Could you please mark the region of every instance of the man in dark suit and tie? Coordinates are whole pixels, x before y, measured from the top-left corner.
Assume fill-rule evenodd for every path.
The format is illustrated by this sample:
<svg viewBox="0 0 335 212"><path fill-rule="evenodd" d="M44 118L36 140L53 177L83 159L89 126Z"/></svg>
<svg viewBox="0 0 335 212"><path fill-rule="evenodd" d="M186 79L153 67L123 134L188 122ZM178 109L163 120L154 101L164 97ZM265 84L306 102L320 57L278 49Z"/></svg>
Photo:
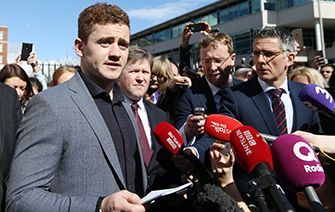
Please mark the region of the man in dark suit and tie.
<svg viewBox="0 0 335 212"><path fill-rule="evenodd" d="M4 211L5 202L4 200L6 188L5 182L7 179L14 150L16 142L16 132L18 128L21 118L21 114L22 114L17 94L16 94L15 90L4 84L0 82L0 118L1 116L0 123L0 210Z"/></svg>
<svg viewBox="0 0 335 212"><path fill-rule="evenodd" d="M202 107L205 109L204 113L208 115L218 113L221 106L221 93L223 89L238 84L238 80L233 79L230 72L235 64L236 55L233 50L233 41L231 37L223 32L218 34L207 34L200 43L200 57L204 75L203 77L193 82L191 88L186 90L186 91L177 102L172 116L174 124L178 129L182 128L180 132L185 132L185 136L188 141L193 143L195 142L194 146L198 151L201 145L199 147L197 141L194 141L194 136L198 136L197 140L201 137L204 131L204 122L205 116L199 115L193 115L194 108L198 107ZM203 162L205 150L210 147L211 143L206 146L207 148L201 147L201 151L195 152Z"/></svg>
<svg viewBox="0 0 335 212"><path fill-rule="evenodd" d="M287 75L288 68L293 62L295 57L294 48L295 42L293 37L290 32L285 29L277 27L266 27L255 33L253 44L253 61L257 71L258 77L230 88L223 91L223 108L222 113L238 120L245 125L251 126L262 133L278 136L298 130L302 130L320 134L321 130L318 114L305 106L299 99L298 94L305 85L288 80ZM248 177L237 167L234 171L234 177L242 193L246 193L248 189Z"/></svg>
<svg viewBox="0 0 335 212"><path fill-rule="evenodd" d="M9 177L6 202L8 211L113 211L145 211L139 196L143 194L146 188L146 174L144 162L140 155L140 146L137 142L135 131L128 113L132 111L130 106L126 107L122 104L123 96L116 82L127 61L130 38L130 27L128 15L117 6L105 3L97 3L88 7L81 12L78 19L78 37L75 41L75 50L80 59L80 71L70 80L58 86L48 89L30 100L18 131L18 140Z"/></svg>
<svg viewBox="0 0 335 212"><path fill-rule="evenodd" d="M282 134L290 133L297 130L301 130L319 133L321 129L318 115L305 106L299 99L298 94L305 85L288 80L287 75L288 68L293 62L295 57L294 50L294 39L288 30L277 27L267 27L255 33L255 38L253 44L253 60L258 75L259 76L249 81L227 89L223 93L223 114L231 116L246 125L250 125L262 133L278 136Z"/></svg>
<svg viewBox="0 0 335 212"><path fill-rule="evenodd" d="M141 146L141 154L145 161L148 178L148 187L147 191L159 189L164 189L181 183L181 176L174 166L168 164L173 164L169 153L165 151L164 147L156 138L153 133L155 127L161 122L168 122L168 114L144 98L150 83L152 60L151 54L144 49L132 45L129 50L128 62L122 72L118 83L125 96L124 105L132 108L132 112L128 115L134 119L133 124L136 129L138 139ZM162 206L154 205L161 211L170 211L167 205Z"/></svg>

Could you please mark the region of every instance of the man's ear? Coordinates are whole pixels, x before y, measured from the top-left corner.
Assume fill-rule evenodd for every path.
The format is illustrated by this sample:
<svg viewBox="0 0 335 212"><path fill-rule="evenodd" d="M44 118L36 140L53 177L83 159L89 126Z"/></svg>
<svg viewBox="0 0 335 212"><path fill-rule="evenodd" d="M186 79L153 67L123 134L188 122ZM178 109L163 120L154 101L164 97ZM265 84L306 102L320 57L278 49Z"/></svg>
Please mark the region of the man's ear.
<svg viewBox="0 0 335 212"><path fill-rule="evenodd" d="M74 45L75 49L75 53L80 57L84 56L83 55L83 45L84 45L82 40L80 38L76 38L75 41L75 47Z"/></svg>
<svg viewBox="0 0 335 212"><path fill-rule="evenodd" d="M296 56L295 52L289 52L287 56L288 58L289 65L292 65L294 61Z"/></svg>
<svg viewBox="0 0 335 212"><path fill-rule="evenodd" d="M234 66L235 64L236 57L236 53L234 53L236 52L232 53L230 57L231 57L231 65Z"/></svg>

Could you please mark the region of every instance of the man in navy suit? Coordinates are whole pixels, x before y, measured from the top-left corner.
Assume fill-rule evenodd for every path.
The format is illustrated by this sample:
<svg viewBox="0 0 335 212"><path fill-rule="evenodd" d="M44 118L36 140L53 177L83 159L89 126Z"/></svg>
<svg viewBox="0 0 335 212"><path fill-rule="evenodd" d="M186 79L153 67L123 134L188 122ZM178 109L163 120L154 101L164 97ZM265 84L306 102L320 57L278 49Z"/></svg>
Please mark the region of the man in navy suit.
<svg viewBox="0 0 335 212"><path fill-rule="evenodd" d="M294 50L294 39L290 33L283 28L275 27L267 27L255 33L255 39L253 43L253 60L258 77L246 82L225 90L223 93L223 114L228 115L238 120L244 124L252 126L257 130L262 133L278 136L283 134L277 126L272 107L272 103L273 99L270 93L274 89L281 89L283 92L280 98L285 106L286 122L286 129L285 133L290 133L297 130L302 130L316 133L320 133L321 129L318 115L305 106L298 98L298 94L305 85L288 80L287 75L288 68L293 62L295 57Z"/></svg>
<svg viewBox="0 0 335 212"><path fill-rule="evenodd" d="M174 125L184 133L186 138L189 142L195 142L193 150L198 149L197 140L203 135L204 129L204 124L205 116L201 115L193 115L194 108L199 107L203 107L206 115L218 113L221 106L221 94L222 90L235 84L238 84L238 80L234 80L231 75L232 68L235 64L236 55L233 49L233 41L231 37L224 33L206 35L200 43L200 53L201 63L203 68L204 76L193 83L192 87L185 92L177 102L175 109L173 112ZM205 152L201 150L194 153L203 161ZM194 136L197 136L196 140L194 141Z"/></svg>
<svg viewBox="0 0 335 212"><path fill-rule="evenodd" d="M290 133L299 130L309 131L315 133L320 133L321 129L318 114L308 108L300 101L298 96L300 91L305 85L288 80L287 75L288 68L293 62L295 57L294 48L294 39L290 32L282 28L274 27L266 27L256 32L253 44L253 60L258 77L230 88L223 91L223 108L222 113L238 120L245 125L249 125L262 133L278 136L282 134ZM234 171L234 177L240 190L244 193L248 191L248 177L237 167ZM281 93L276 99L271 93L278 89ZM278 108L282 108L281 112L277 114ZM278 103L275 107L276 102Z"/></svg>

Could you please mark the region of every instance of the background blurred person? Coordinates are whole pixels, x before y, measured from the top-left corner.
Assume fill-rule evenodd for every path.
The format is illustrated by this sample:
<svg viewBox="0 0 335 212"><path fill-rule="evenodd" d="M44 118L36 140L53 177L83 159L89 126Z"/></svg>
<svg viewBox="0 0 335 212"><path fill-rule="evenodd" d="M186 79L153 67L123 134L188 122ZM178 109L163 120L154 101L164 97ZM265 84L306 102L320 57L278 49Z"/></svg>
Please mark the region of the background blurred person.
<svg viewBox="0 0 335 212"><path fill-rule="evenodd" d="M246 81L250 79L252 75L252 70L251 66L250 66L246 64L241 64L243 65L239 65L235 66L235 70L232 74L233 78L243 81Z"/></svg>
<svg viewBox="0 0 335 212"><path fill-rule="evenodd" d="M172 118L172 111L173 111L177 101L180 97L186 90L188 88L192 85L191 79L190 78L185 76L181 76L178 71L178 65L168 59L166 62L167 63L169 62L170 64L173 77L164 94L160 95L159 101L157 102L157 106L169 114L170 118Z"/></svg>
<svg viewBox="0 0 335 212"><path fill-rule="evenodd" d="M50 87L52 87L65 82L72 78L77 71L77 69L73 67L69 66L62 66L58 68L57 68L53 74L52 80L50 84Z"/></svg>
<svg viewBox="0 0 335 212"><path fill-rule="evenodd" d="M303 66L293 69L289 74L289 79L291 80L305 84L316 84L324 88L328 87L327 81L323 78L323 77L316 69Z"/></svg>
<svg viewBox="0 0 335 212"><path fill-rule="evenodd" d="M29 77L30 83L31 83L34 95L36 95L40 93L41 91L42 93L43 88L42 84L40 82L37 78L33 77Z"/></svg>
<svg viewBox="0 0 335 212"><path fill-rule="evenodd" d="M32 87L28 76L24 70L19 65L15 64L7 64L1 69L0 74L0 82L2 82L11 87L15 89L19 98L19 100L21 107L22 111L24 111L27 101L34 95Z"/></svg>
<svg viewBox="0 0 335 212"><path fill-rule="evenodd" d="M289 79L298 82L305 84L316 84L323 88L327 88L328 87L328 83L327 82L324 78L316 69L302 66L304 67L300 67L293 69L289 75ZM323 133L333 135L335 134L335 120L329 117L322 113L319 113L320 122L323 130Z"/></svg>
<svg viewBox="0 0 335 212"><path fill-rule="evenodd" d="M38 63L36 53L32 52L30 52L29 56L26 61L21 60L21 55L19 55L16 59L16 64L17 64L24 69L28 76L28 77L32 77L32 75L23 67L25 67L24 65L25 63L29 65L30 66L34 77L39 81L42 86L42 90L43 90L47 89L47 85L46 78L41 69L41 68Z"/></svg>
<svg viewBox="0 0 335 212"><path fill-rule="evenodd" d="M320 72L326 81L329 82L334 70L334 66L330 64L326 64L322 66L321 65Z"/></svg>
<svg viewBox="0 0 335 212"><path fill-rule="evenodd" d="M161 97L161 95L165 94L166 91L171 84L173 80L173 73L170 61L169 60L166 56L159 56L153 58L153 63L151 77L150 84L148 89L147 94L150 99L151 103L157 104Z"/></svg>

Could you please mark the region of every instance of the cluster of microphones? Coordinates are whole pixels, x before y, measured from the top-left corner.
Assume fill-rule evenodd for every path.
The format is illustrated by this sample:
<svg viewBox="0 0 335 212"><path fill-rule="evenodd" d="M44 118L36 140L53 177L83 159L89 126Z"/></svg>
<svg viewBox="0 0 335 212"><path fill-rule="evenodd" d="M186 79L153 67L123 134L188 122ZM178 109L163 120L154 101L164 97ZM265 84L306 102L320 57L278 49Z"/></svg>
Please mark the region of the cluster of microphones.
<svg viewBox="0 0 335 212"><path fill-rule="evenodd" d="M325 180L325 174L320 162L312 146L301 137L293 134L288 134L277 137L260 133L250 126L245 126L237 120L227 116L218 114L212 114L207 117L204 128L205 133L217 140L229 142L233 148L237 163L243 170L251 176L250 185L260 191L253 197L260 211L296 211L287 198L283 189L288 191L297 192L303 191L308 199L312 211L324 211L322 204L314 189L322 185ZM314 110L321 111L334 119L334 112L335 104L331 95L325 90L314 84L309 84L304 87L299 96L306 106ZM167 122L162 122L154 129L154 133L167 149L174 155L179 154L183 154L184 142L177 129ZM197 169L200 178L210 181L213 177L210 171L194 156L186 155Z"/></svg>

